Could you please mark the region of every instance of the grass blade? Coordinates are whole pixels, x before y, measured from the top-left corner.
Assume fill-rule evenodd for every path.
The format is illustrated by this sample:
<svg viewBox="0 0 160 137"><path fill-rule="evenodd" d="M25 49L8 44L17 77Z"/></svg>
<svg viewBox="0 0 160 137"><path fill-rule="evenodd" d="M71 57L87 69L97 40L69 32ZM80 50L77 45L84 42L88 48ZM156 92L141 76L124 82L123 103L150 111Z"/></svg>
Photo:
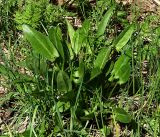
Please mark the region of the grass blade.
<svg viewBox="0 0 160 137"><path fill-rule="evenodd" d="M36 106L34 110L33 116L32 119L31 127L30 132L30 137L32 137L32 131L34 133L35 137L37 137L34 130L34 126L35 122L34 121L36 117L37 109L38 111L38 106Z"/></svg>

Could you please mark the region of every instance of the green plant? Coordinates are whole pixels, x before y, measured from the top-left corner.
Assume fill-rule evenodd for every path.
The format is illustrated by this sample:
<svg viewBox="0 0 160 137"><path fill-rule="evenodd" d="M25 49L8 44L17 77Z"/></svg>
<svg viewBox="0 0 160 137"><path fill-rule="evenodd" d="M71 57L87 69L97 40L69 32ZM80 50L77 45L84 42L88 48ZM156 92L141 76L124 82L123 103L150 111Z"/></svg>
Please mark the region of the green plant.
<svg viewBox="0 0 160 137"><path fill-rule="evenodd" d="M21 5L18 3L19 7L14 16L15 16L15 19L14 19L17 25L17 28L20 30L22 30L22 24L27 24L33 27L34 28L40 28L41 25L46 25L44 26L48 27L53 24L61 22L65 16L71 16L75 15L70 12L68 12L64 9L60 7L54 5L49 2L49 0L46 1L42 0L35 1L29 0L26 1L23 1L23 5L19 6Z"/></svg>
<svg viewBox="0 0 160 137"><path fill-rule="evenodd" d="M153 16L149 16L147 21L138 24L135 22L130 23L125 20L125 12L120 13L123 8L112 1L100 0L97 4L91 17L83 22L82 27L75 29L67 19L64 26L56 25L48 29L48 27L44 28L46 34L40 32L42 28L37 25L40 19L30 24L27 22L20 22L23 31L24 37L29 43L21 43L25 47L25 56L20 62L15 59L18 47L15 41L15 47L11 48L9 43L8 49L11 56L6 56L2 49L0 51L4 63L0 64L0 75L7 77L7 81L13 91L1 100L4 105L10 98L16 102L15 114L19 117L14 118L15 122L14 127L7 126L7 130L3 131L10 134L10 136L45 136L49 137L54 136L89 136L95 129L100 131L99 136L108 136L115 133L118 136L127 130L124 136L128 134L128 129L131 133L130 136L142 136L144 130L151 135L157 136L159 131L159 122L156 121L159 119L159 108L155 109L151 107L155 102L159 103L159 97L154 95L159 95L159 64L157 52L159 41L159 26L149 28ZM142 72L142 62L146 59L149 61L151 66L149 69L149 77L150 85L144 84L145 78ZM56 9L62 10L46 2L46 6L49 14L45 14L46 18L44 24L53 20L50 13ZM24 133L17 132L20 128L20 122L22 124L25 118L29 118ZM119 20L123 22L120 31L115 29ZM145 38L153 38L153 40L144 45ZM24 7L31 7L36 5L28 3ZM25 73L20 72L19 68L25 69ZM42 15L36 12L38 18ZM40 9L39 5L34 10ZM134 104L138 104L136 109ZM23 13L28 12L25 9ZM38 27L38 31L34 28ZM147 127L143 126L147 123ZM152 111L152 117L148 116L150 116ZM93 25L93 19L95 22Z"/></svg>
<svg viewBox="0 0 160 137"><path fill-rule="evenodd" d="M130 59L122 51L129 48L125 47L134 31L134 25L131 25L126 29L108 46L104 45L98 48L94 46L96 43L97 39L101 40L109 23L114 12L115 6L112 6L106 13L104 17L98 26L98 31L94 37L89 37L92 26L88 20L84 21L82 28L74 29L71 24L67 20L67 26L69 39L62 35L61 29L58 26L50 29L47 36L39 32L27 25L22 26L25 38L29 41L34 51L24 60L23 66L31 71L31 75L23 79L24 77L20 80L19 77L15 77L14 87L20 96L25 96L21 99L26 104L25 108L31 110L34 119L39 123L34 130L33 122L28 129L31 135L33 133L38 135L43 134L39 131L45 122L48 126L43 128L43 133L48 130L48 136L52 134L56 135L57 134L70 135L77 134L75 130L82 130L83 121L82 124L79 119L83 120L85 124L88 120L98 116L100 112L96 113L97 109L102 106L96 102L96 106L89 111L87 106L80 105L83 101L88 105L87 97L95 98L86 93L90 90L94 90L99 89L106 84L117 79L120 79L119 85L126 83L129 78L130 73L127 72L127 75L124 75L123 65L128 68L128 72L130 69ZM119 59L114 60L111 54L114 54L115 50L121 54ZM104 74L104 82L94 85L94 81L96 82ZM69 111L70 118L64 123L65 118L61 113L68 113ZM113 78L111 80L106 76L106 73ZM42 116L45 116L45 121L41 121ZM110 68L107 72L106 65L110 66ZM50 116L54 120L48 121ZM49 127L52 125L54 132ZM36 117L36 113L40 113L38 117ZM123 61L125 57L128 60ZM77 113L82 110L82 113ZM66 38L64 41L62 37ZM6 67L2 65L1 68ZM78 123L79 127L76 127ZM69 133L66 133L68 129Z"/></svg>
<svg viewBox="0 0 160 137"><path fill-rule="evenodd" d="M23 23L28 24L35 28L38 27L39 21L40 23L42 11L41 8L44 8L41 6L42 4L45 5L43 3L37 4L36 2L32 2L27 4L26 3L25 10L22 10L22 9L16 12L15 17L15 21L18 25L17 26L18 29L21 29Z"/></svg>

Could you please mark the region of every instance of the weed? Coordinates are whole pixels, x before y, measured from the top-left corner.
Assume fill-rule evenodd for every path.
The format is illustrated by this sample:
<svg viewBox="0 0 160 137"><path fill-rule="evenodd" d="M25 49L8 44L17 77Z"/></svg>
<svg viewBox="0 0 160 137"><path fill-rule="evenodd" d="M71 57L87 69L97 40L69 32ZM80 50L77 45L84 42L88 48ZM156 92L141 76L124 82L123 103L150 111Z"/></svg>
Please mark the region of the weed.
<svg viewBox="0 0 160 137"><path fill-rule="evenodd" d="M42 1L35 2L29 1L19 6L15 16L15 21L19 24L18 28L22 30L24 37L17 40L12 47L12 42L4 43L7 46L8 56L1 47L0 53L3 62L0 65L0 73L7 81L7 85L8 93L3 96L1 105L4 109L7 102L15 102L8 105L14 117L11 121L3 119L2 124L7 128L3 128L2 134L12 136L49 136L91 136L91 134L96 134L100 136L107 136L111 135L118 136L142 136L145 134L159 136L159 60L159 55L158 51L159 45L159 27L157 27L158 17L151 15L147 16L144 21L138 22L137 17L131 22L125 19L128 13L125 10L125 6L118 5L112 0L107 2L102 0L95 3L98 4L92 8L92 13L86 12L82 9L83 19L82 27L76 28L68 20L62 21L63 25L54 23L65 10L46 1L42 5ZM44 34L39 23L40 21L45 32ZM24 53L17 54L21 49ZM83 2L78 4L83 8ZM18 3L11 3L14 6ZM152 19L157 19L155 23ZM56 16L52 17L53 12ZM25 71L20 71L20 68Z"/></svg>

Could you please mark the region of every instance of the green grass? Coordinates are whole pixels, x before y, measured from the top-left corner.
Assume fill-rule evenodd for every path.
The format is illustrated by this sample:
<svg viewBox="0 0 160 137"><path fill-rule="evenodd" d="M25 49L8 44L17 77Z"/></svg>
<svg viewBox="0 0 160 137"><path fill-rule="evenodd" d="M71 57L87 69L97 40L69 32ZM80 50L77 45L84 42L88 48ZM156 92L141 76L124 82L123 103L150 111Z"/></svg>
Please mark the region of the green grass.
<svg viewBox="0 0 160 137"><path fill-rule="evenodd" d="M34 24L26 24L21 26L22 32L17 30L16 22L13 15L7 16L16 5L8 5L9 11L0 3L2 16L3 20L2 24L4 27L0 36L1 43L0 50L0 56L3 63L0 64L0 75L5 84L2 85L7 88L7 93L0 98L0 108L6 109L12 112L8 119L2 116L0 126L4 128L0 132L1 136L34 137L51 137L55 136L70 137L88 137L97 135L102 136L125 136L138 137L147 135L156 137L160 135L160 130L159 85L160 79L159 56L159 44L160 29L158 25L159 16L155 15L149 15L143 20L139 22L136 11L132 13L134 17L130 23L126 18L128 14L126 7L113 1L100 0L93 6L85 11L84 9L91 6L87 1L79 2L73 14L81 16L82 22L82 28L74 28L73 24L66 20L57 20L52 23L42 18L39 28L34 29ZM67 10L67 5L61 7ZM5 46L7 53L3 50ZM61 13L56 13L61 17ZM13 20L10 22L6 21Z"/></svg>

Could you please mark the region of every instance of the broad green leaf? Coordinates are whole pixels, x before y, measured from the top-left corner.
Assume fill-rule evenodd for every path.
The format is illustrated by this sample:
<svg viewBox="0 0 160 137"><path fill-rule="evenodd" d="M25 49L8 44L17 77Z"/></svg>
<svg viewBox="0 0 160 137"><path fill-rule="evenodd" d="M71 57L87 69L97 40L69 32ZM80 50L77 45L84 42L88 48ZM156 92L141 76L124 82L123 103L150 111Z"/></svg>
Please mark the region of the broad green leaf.
<svg viewBox="0 0 160 137"><path fill-rule="evenodd" d="M58 26L57 25L56 30L57 34L60 40L62 41L62 31L60 27Z"/></svg>
<svg viewBox="0 0 160 137"><path fill-rule="evenodd" d="M76 55L78 54L82 46L83 48L86 43L86 38L85 34L82 29L79 29L75 32L73 40L74 44L73 46L72 44L72 48Z"/></svg>
<svg viewBox="0 0 160 137"><path fill-rule="evenodd" d="M114 10L114 6L110 7L110 8L105 14L98 27L97 37L98 35L98 37L104 34L106 28L110 20L110 19L112 16Z"/></svg>
<svg viewBox="0 0 160 137"><path fill-rule="evenodd" d="M115 108L114 111L115 116L116 120L122 123L130 123L131 121L131 117L124 109L120 108Z"/></svg>
<svg viewBox="0 0 160 137"><path fill-rule="evenodd" d="M74 44L73 39L75 32L75 31L72 26L68 20L66 20L67 24L68 32L70 39L72 47Z"/></svg>
<svg viewBox="0 0 160 137"><path fill-rule="evenodd" d="M70 58L70 60L73 60L74 58L74 53L71 47L71 44L67 42L65 43L67 43L67 47L69 52Z"/></svg>
<svg viewBox="0 0 160 137"><path fill-rule="evenodd" d="M135 25L133 24L131 24L131 25L121 32L120 34L114 42L113 44L118 52L125 46L131 37L135 29Z"/></svg>
<svg viewBox="0 0 160 137"><path fill-rule="evenodd" d="M102 70L108 61L110 56L111 50L112 47L110 46L111 47L102 48L99 53L94 63L94 67L92 71L91 72L91 78L89 79L93 79L94 78L101 73Z"/></svg>
<svg viewBox="0 0 160 137"><path fill-rule="evenodd" d="M57 50L47 36L46 36L32 28L27 25L24 25L22 26L24 34L27 39L31 44L32 48L38 53L50 60L52 60L56 57L59 57L59 54Z"/></svg>
<svg viewBox="0 0 160 137"><path fill-rule="evenodd" d="M85 47L87 55L88 54L92 54L92 51L90 45L91 42L89 42L91 38L90 39L89 34L90 26L91 24L89 20L85 20L82 25L82 27L80 33L82 37L83 35L83 45L81 46Z"/></svg>
<svg viewBox="0 0 160 137"><path fill-rule="evenodd" d="M77 30L74 35L73 39L73 43L72 48L76 55L78 54L82 46L82 36L80 34L80 30Z"/></svg>
<svg viewBox="0 0 160 137"><path fill-rule="evenodd" d="M109 81L113 81L114 79L118 79L118 83L121 84L123 84L127 82L130 76L131 67L129 62L130 58L129 57L125 55L121 55L116 62L113 69L111 73L111 78L110 76Z"/></svg>
<svg viewBox="0 0 160 137"><path fill-rule="evenodd" d="M58 73L57 78L57 89L62 92L70 91L72 89L72 85L68 75L66 75L68 74L63 71L61 69Z"/></svg>
<svg viewBox="0 0 160 137"><path fill-rule="evenodd" d="M90 80L91 80L98 76L101 72L100 68L93 68L91 72Z"/></svg>
<svg viewBox="0 0 160 137"><path fill-rule="evenodd" d="M63 47L61 41L62 35L59 27L55 27L57 28L51 28L49 31L49 38L50 40L57 49L63 59L64 59L64 54Z"/></svg>
<svg viewBox="0 0 160 137"><path fill-rule="evenodd" d="M96 67L97 69L97 67L101 69L103 69L106 63L109 59L111 50L111 45L110 47L102 48L99 53L94 63L94 67Z"/></svg>
<svg viewBox="0 0 160 137"><path fill-rule="evenodd" d="M87 20L83 23L82 27L75 31L73 38L72 48L76 55L78 54L82 46L83 48L86 44L87 46L87 40L89 29L89 25L90 25L88 21Z"/></svg>
<svg viewBox="0 0 160 137"><path fill-rule="evenodd" d="M83 30L80 32L83 32L83 36L84 34L87 38L88 34L88 33L90 29L90 21L89 20L85 20L82 25L82 28L79 29Z"/></svg>
<svg viewBox="0 0 160 137"><path fill-rule="evenodd" d="M75 31L70 23L67 21L68 31L68 32L70 39L71 43L71 47L75 54L77 55L79 52L82 46L83 48L86 44L88 46L87 40L90 24L91 23L87 20L83 23L82 27Z"/></svg>

